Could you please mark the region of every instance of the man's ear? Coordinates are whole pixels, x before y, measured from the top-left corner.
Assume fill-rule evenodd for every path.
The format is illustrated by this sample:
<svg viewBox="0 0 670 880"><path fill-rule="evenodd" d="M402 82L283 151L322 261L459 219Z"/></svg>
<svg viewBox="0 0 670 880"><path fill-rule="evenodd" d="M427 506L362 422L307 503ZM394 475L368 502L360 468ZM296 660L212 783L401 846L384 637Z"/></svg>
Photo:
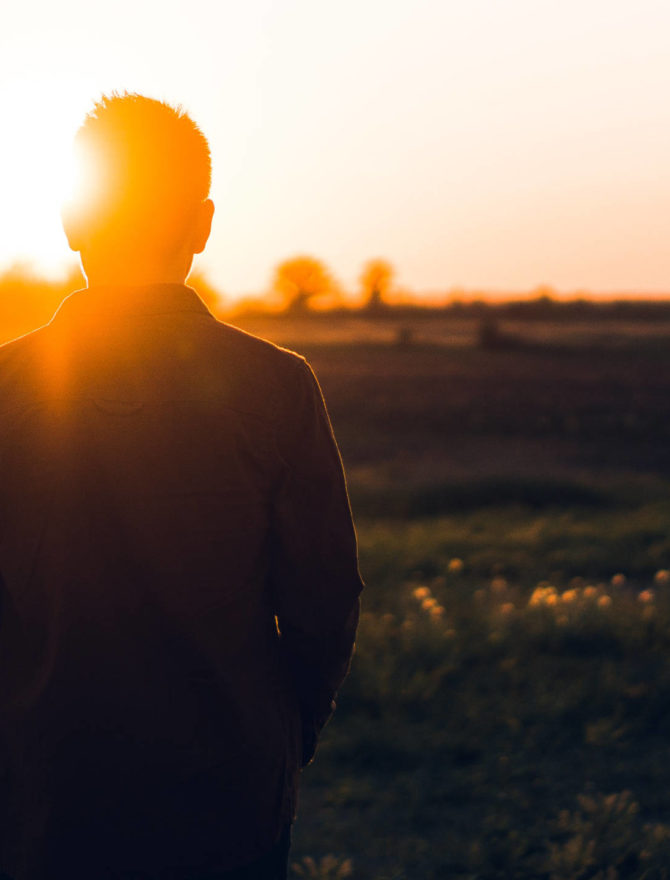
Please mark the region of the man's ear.
<svg viewBox="0 0 670 880"><path fill-rule="evenodd" d="M199 254L204 250L211 232L211 227L214 211L214 204L211 199L207 199L197 205L194 220L192 242L192 249L194 254Z"/></svg>

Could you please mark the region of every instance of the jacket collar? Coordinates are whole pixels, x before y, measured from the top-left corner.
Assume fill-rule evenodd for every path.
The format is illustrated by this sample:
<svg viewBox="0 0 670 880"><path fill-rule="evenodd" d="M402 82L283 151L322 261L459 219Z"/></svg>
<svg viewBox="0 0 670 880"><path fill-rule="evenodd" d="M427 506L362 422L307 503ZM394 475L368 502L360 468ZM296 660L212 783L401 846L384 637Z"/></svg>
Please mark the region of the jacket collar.
<svg viewBox="0 0 670 880"><path fill-rule="evenodd" d="M52 320L68 317L103 315L131 316L140 315L154 315L189 312L212 316L206 305L192 288L182 284L160 283L140 286L121 286L103 285L77 290L65 298L61 303Z"/></svg>

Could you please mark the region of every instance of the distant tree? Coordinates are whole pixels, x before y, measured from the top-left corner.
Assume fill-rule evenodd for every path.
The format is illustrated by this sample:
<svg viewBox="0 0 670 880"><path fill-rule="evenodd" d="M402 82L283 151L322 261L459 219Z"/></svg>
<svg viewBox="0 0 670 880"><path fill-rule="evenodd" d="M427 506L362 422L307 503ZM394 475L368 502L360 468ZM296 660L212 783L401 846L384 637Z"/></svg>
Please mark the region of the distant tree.
<svg viewBox="0 0 670 880"><path fill-rule="evenodd" d="M448 291L448 299L445 305L446 310L456 313L461 313L464 309L464 302L466 295L465 289L455 286Z"/></svg>
<svg viewBox="0 0 670 880"><path fill-rule="evenodd" d="M388 261L379 258L368 261L364 267L360 279L365 307L370 310L377 311L385 305L387 296L390 289L395 270Z"/></svg>
<svg viewBox="0 0 670 880"><path fill-rule="evenodd" d="M554 288L547 284L540 284L531 292L531 299L546 307L550 307L556 302L556 292Z"/></svg>
<svg viewBox="0 0 670 880"><path fill-rule="evenodd" d="M298 256L283 262L276 267L273 283L273 289L283 298L286 310L294 312L303 312L309 309L311 301L320 296L334 293L336 289L335 283L329 271L323 262L315 258L307 256Z"/></svg>
<svg viewBox="0 0 670 880"><path fill-rule="evenodd" d="M218 315L223 310L223 297L219 291L212 285L206 275L202 270L196 269L190 273L188 280L189 286L193 288L214 315Z"/></svg>

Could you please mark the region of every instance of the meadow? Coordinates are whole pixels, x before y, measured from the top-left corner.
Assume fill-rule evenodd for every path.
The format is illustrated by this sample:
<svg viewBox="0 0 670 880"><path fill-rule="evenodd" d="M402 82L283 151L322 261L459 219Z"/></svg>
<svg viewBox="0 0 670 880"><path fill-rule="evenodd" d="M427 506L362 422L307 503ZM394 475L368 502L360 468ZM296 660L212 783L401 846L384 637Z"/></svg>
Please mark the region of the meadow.
<svg viewBox="0 0 670 880"><path fill-rule="evenodd" d="M492 333L490 316L448 311L233 316L234 323L305 354L320 378L345 465L359 537L361 569L366 583L356 656L313 763L304 772L290 877L317 880L506 880L664 880L670 873L670 310L596 313L583 306L544 315L533 305L533 321L521 311L499 312ZM63 291L18 277L2 281L10 295L0 297L4 339L47 321Z"/></svg>
<svg viewBox="0 0 670 880"><path fill-rule="evenodd" d="M344 329L329 321L289 323L278 319L251 328L305 353L319 376L345 463L359 536L362 573L367 584L356 657L314 762L304 771L301 803L294 838L292 877L368 880L436 880L440 878L544 878L550 880L670 877L670 420L670 345L658 327L583 328L583 333L534 327L534 338L490 350L477 345L476 327L446 328L439 339L377 326L347 342Z"/></svg>

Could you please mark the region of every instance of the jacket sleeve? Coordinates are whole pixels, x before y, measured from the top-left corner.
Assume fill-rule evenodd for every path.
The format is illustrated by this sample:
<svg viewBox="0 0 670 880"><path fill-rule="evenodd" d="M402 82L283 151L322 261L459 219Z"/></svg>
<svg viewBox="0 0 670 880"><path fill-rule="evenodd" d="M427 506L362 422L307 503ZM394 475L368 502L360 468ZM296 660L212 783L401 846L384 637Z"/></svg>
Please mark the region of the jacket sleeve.
<svg viewBox="0 0 670 880"><path fill-rule="evenodd" d="M308 763L314 753L319 733L334 709L334 697L349 669L359 614L359 594L363 586L358 569L356 539L341 460L319 385L311 369L303 360L298 365L298 378L279 417L276 445L282 461L283 475L276 497L273 515L273 546L271 579L275 609L280 635L280 651L299 702L303 729L303 764Z"/></svg>

